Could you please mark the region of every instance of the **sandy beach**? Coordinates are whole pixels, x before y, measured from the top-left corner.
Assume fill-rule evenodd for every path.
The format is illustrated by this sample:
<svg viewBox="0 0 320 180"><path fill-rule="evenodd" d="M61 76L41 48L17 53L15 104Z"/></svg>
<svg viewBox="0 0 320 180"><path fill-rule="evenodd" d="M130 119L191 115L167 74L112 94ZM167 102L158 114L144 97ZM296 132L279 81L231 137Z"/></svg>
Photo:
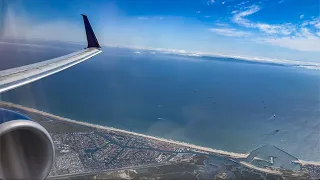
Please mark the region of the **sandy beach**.
<svg viewBox="0 0 320 180"><path fill-rule="evenodd" d="M111 127L107 127L99 125L74 120L63 117L58 116L45 112L15 104L1 101L0 103L4 104L8 106L14 107L26 110L27 111L39 114L49 117L54 118L57 120L63 121L86 126L99 129L103 129L105 130L119 132L142 137L160 141L168 143L170 143L187 147L195 149L202 153L213 153L219 155L226 156L234 158L246 158L249 154L236 153L220 150L199 146L192 144L186 143L164 138L151 136L143 134L128 131ZM320 162L307 161L299 160L300 165L320 165Z"/></svg>

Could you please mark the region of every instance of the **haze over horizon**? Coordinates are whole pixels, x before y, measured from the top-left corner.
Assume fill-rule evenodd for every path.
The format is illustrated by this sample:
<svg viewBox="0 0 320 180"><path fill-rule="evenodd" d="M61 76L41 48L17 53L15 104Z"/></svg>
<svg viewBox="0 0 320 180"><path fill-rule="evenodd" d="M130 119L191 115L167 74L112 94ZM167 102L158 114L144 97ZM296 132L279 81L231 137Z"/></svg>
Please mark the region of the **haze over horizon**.
<svg viewBox="0 0 320 180"><path fill-rule="evenodd" d="M82 22L79 14L83 13L88 15L102 45L111 45L152 49L182 50L188 52L201 52L234 56L257 57L319 62L320 48L320 43L319 1L311 0L303 2L296 0L281 0L273 1L262 0L258 1L254 0L241 1L237 0L208 0L147 1L139 0L135 1L115 0L99 1L95 0L89 1L64 1L60 0L45 2L39 0L29 1L14 0L10 1L6 0L1 4L0 13L4 14L2 36L31 39L53 40L77 42L81 43L85 41Z"/></svg>

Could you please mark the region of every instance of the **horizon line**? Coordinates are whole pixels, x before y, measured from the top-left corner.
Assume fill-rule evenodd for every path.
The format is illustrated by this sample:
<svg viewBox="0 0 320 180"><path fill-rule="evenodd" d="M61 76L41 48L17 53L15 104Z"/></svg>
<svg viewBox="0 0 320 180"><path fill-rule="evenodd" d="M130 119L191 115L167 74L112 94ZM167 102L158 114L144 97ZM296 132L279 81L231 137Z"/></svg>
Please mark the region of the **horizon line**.
<svg viewBox="0 0 320 180"><path fill-rule="evenodd" d="M294 60L290 59L278 58L263 57L246 55L230 55L218 52L211 52L191 51L187 51L183 49L177 49L157 48L151 47L133 46L129 46L117 44L101 44L102 47L111 48L109 47L118 48L122 48L139 50L156 51L163 53L170 54L174 54L184 56L197 57L201 57L205 56L221 58L229 58L260 63L270 63L274 64L290 66L308 69L319 70L320 68L320 62L310 61ZM19 38L22 40L27 40L45 42L55 42L71 44L76 45L85 45L85 42L66 41L56 40L31 39L27 39ZM32 46L37 45L38 47L49 48L53 48L54 46L25 43L19 43L15 41L14 44L19 45L27 45ZM5 43L12 44L12 42L2 41L5 40L17 40L17 38L13 39L9 38L0 39L0 43ZM62 48L60 47L57 46L57 48Z"/></svg>

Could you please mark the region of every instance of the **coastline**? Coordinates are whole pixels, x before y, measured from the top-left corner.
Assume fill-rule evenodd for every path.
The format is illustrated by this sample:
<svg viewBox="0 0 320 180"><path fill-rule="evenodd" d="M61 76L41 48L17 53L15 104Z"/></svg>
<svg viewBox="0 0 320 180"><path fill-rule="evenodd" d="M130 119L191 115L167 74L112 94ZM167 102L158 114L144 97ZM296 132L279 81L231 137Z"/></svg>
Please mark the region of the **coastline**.
<svg viewBox="0 0 320 180"><path fill-rule="evenodd" d="M93 124L85 122L78 121L63 117L62 117L55 115L42 111L36 109L25 107L21 105L10 103L11 102L0 101L0 103L17 108L23 109L27 111L35 113L54 118L61 121L77 124L94 128L101 129L118 132L124 133L151 139L174 144L183 146L195 149L201 151L201 153L208 153L206 154L213 153L219 155L226 156L239 159L241 158L245 158L250 154L230 152L216 149L205 147L187 143L185 142L176 141L171 139L167 139L138 133L120 129ZM307 161L299 160L300 165L315 165L320 166L320 162Z"/></svg>
<svg viewBox="0 0 320 180"><path fill-rule="evenodd" d="M35 113L54 118L61 121L68 122L80 125L82 125L94 128L107 130L112 131L114 131L128 134L142 137L156 140L164 142L188 147L196 149L200 151L202 151L202 153L214 153L219 155L228 156L234 158L245 158L249 155L247 154L241 153L237 153L220 150L199 146L192 144L187 143L173 140L171 139L167 139L159 137L156 137L148 135L138 133L120 129L94 124L73 120L68 118L62 117L55 115L42 111L36 109L25 107L21 105L15 104L8 102L0 101L0 103L10 106L26 110L27 111Z"/></svg>

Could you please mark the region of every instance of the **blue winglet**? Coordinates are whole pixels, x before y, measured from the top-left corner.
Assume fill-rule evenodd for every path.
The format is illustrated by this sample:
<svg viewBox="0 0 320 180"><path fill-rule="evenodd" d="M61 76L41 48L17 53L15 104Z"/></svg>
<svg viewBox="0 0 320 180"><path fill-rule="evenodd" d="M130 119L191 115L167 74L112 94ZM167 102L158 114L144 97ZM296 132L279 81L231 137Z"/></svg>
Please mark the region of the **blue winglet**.
<svg viewBox="0 0 320 180"><path fill-rule="evenodd" d="M83 17L86 33L88 46L86 47L89 48L93 47L97 48L101 48L93 30L91 26L87 16L83 14L81 14Z"/></svg>

